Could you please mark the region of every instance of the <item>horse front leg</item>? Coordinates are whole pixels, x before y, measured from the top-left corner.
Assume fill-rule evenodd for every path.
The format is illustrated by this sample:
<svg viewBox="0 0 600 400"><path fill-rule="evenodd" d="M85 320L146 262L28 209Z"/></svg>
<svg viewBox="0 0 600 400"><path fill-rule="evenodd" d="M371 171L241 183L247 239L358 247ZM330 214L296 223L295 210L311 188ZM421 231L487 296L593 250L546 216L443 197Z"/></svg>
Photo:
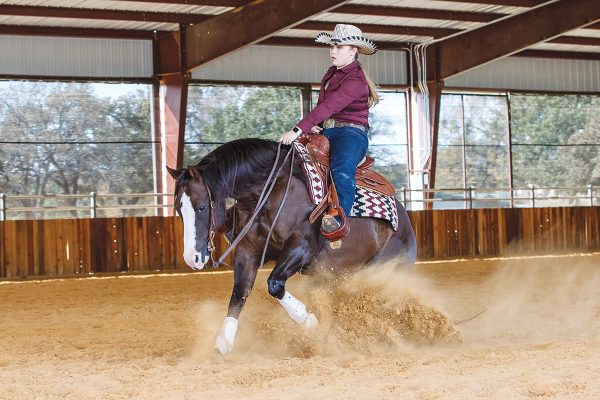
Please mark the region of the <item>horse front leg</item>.
<svg viewBox="0 0 600 400"><path fill-rule="evenodd" d="M224 320L220 331L215 341L216 346L220 353L224 355L232 351L234 344L238 326L238 319L247 298L250 294L255 281L258 268L258 260L255 255L252 255L239 247L236 251L233 268L234 276L234 283L231 298L229 303L227 316Z"/></svg>
<svg viewBox="0 0 600 400"><path fill-rule="evenodd" d="M285 247L290 251L285 251L268 278L268 291L273 297L277 298L279 302L293 320L306 328L312 328L318 326L318 320L314 314L308 312L306 306L285 289L286 281L310 261L311 247L305 240L292 240L287 242Z"/></svg>

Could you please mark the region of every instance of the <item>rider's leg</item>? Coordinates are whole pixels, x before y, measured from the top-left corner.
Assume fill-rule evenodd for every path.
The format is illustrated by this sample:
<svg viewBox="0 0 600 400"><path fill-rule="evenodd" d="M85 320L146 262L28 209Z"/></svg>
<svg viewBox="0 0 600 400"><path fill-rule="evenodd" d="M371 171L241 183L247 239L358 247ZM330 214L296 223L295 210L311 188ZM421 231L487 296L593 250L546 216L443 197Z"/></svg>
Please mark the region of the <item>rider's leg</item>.
<svg viewBox="0 0 600 400"><path fill-rule="evenodd" d="M337 190L340 205L343 209L346 217L349 217L354 202L356 182L355 178L356 168L365 155L368 147L368 138L366 134L362 132L357 128L351 127L345 127L341 128L333 128L324 130L323 133L329 140L330 144L330 165L334 182Z"/></svg>
<svg viewBox="0 0 600 400"><path fill-rule="evenodd" d="M245 255L242 249L238 248L233 266L234 276L234 284L228 310L227 316L224 320L219 334L216 339L216 345L221 354L227 354L233 349L238 323L238 318L248 296L249 296L254 284L258 268L259 261L256 256L251 254Z"/></svg>

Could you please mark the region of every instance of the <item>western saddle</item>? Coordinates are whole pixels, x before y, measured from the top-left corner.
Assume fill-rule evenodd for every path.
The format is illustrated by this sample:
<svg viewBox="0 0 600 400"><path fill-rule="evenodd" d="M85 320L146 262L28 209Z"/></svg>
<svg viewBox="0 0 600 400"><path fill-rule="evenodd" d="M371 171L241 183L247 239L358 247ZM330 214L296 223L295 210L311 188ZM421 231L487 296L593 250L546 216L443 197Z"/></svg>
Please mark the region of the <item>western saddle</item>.
<svg viewBox="0 0 600 400"><path fill-rule="evenodd" d="M326 137L320 134L308 134L304 133L297 139L306 149L309 154L314 167L327 187L326 194L321 202L318 204L309 217L309 221L313 223L324 213L331 216L339 216L342 222L342 226L338 229L332 232L326 232L322 230L320 231L332 244L337 242L344 238L349 232L350 226L345 216L344 210L340 207L337 192L332 178L330 174L329 142ZM366 156L357 167L356 174L356 186L361 187L381 193L388 196L393 196L395 193L393 186L382 176L372 169L375 160L372 157Z"/></svg>

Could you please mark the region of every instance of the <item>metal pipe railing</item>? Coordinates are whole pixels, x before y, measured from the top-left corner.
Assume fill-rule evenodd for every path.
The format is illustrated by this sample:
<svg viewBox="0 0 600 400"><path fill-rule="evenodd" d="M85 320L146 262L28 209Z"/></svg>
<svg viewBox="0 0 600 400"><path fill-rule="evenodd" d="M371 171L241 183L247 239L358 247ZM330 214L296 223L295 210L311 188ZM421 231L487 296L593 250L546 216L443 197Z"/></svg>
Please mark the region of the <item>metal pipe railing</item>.
<svg viewBox="0 0 600 400"><path fill-rule="evenodd" d="M486 208L535 207L553 202L552 206L567 206L571 205L586 206L600 205L600 193L591 184L584 187L561 187L543 188L530 185L525 188L478 188L471 186L467 188L448 188L419 190L403 187L396 191L398 197L408 210L424 209L427 204L432 204L436 208L472 209L484 203ZM88 194L64 195L8 195L0 192L0 220L27 218L45 218L50 213L65 213L64 217L83 217L87 215L92 218L111 216L129 216L140 215L141 210L158 216L160 211L172 207L172 193L156 193L100 194L92 192ZM63 204L68 201L79 204ZM36 204L22 204L28 201ZM131 202L131 204L123 204L119 202Z"/></svg>

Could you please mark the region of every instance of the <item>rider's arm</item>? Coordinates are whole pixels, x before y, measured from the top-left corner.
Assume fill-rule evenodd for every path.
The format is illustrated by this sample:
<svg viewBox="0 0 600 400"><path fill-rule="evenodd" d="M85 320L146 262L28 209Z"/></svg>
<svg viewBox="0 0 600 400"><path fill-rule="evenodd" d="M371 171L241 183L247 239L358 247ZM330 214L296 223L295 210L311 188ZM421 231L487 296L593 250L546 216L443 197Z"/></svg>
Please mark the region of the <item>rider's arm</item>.
<svg viewBox="0 0 600 400"><path fill-rule="evenodd" d="M325 100L320 103L297 124L296 126L304 132L309 132L313 126L319 125L320 123L343 110L354 101L362 97L368 96L368 87L364 77L359 74L354 74L347 77L336 91L328 96Z"/></svg>

